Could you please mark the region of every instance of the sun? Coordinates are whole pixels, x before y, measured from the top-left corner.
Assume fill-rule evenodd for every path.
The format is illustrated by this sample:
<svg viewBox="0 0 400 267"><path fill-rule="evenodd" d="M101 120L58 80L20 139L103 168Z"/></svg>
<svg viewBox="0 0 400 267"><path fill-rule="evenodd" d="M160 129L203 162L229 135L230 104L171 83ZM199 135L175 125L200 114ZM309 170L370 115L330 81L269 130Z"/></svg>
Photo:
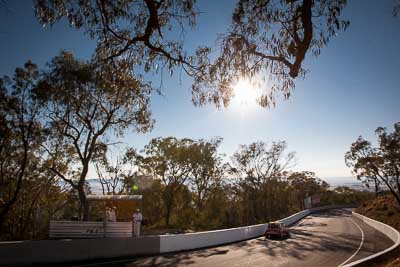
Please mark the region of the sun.
<svg viewBox="0 0 400 267"><path fill-rule="evenodd" d="M260 96L259 92L253 82L246 78L242 78L237 81L237 82L233 84L233 96L231 101L231 105L238 108L242 110L246 110L251 109L257 106L258 106L258 102L257 102Z"/></svg>

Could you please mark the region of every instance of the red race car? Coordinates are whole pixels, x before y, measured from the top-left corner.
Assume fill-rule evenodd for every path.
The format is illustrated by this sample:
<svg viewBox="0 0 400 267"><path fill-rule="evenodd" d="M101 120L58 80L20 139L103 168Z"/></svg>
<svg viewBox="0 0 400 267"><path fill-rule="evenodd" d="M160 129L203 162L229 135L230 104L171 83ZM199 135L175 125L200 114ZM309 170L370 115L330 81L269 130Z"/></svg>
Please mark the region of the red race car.
<svg viewBox="0 0 400 267"><path fill-rule="evenodd" d="M265 232L265 236L266 238L279 237L281 238L288 237L290 236L289 231L286 229L284 224L279 222L273 222L269 223L267 228Z"/></svg>

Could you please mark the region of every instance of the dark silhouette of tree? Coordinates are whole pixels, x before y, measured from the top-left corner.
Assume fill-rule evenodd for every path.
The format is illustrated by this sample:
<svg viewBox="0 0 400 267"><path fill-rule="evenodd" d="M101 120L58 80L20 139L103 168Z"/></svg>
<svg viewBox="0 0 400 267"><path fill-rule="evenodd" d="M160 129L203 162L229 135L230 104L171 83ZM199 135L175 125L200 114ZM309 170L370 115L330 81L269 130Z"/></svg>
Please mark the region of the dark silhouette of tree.
<svg viewBox="0 0 400 267"><path fill-rule="evenodd" d="M105 62L123 60L133 68L146 72L157 73L165 68L171 76L176 67L180 67L193 79L192 98L193 104L200 105L212 102L218 106L222 104L227 105L232 95L232 86L235 81L244 77L253 77L259 74L272 79L272 87L265 89L260 101L261 106L273 106L278 92L288 98L295 85L294 80L299 76L304 76L305 71L302 65L307 54L319 55L322 47L341 30L348 28L349 22L340 19L340 14L347 0L303 0L299 1L291 0L286 1L276 0L238 0L237 4L232 16L232 23L227 33L220 38L221 51L215 62L210 59L211 47L200 46L190 55L184 48L182 37L186 30L196 26L196 18L199 14L194 0L172 0L112 1L102 0L88 1L66 0L35 0L36 16L43 25L56 23L62 18L67 18L71 27L83 30L98 43L94 57L100 65Z"/></svg>
<svg viewBox="0 0 400 267"><path fill-rule="evenodd" d="M209 141L205 140L199 140L190 146L189 156L190 172L189 177L190 187L196 198L196 206L199 212L203 211L205 202L214 184L219 182L218 180L222 179L223 173L222 159L218 152L218 148L223 138L218 138Z"/></svg>
<svg viewBox="0 0 400 267"><path fill-rule="evenodd" d="M360 136L351 146L351 150L346 153L345 157L346 165L352 168L358 179L368 183L372 179L377 179L389 189L400 205L400 122L394 123L394 130L391 134L387 132L386 128L381 127L377 128L375 132L378 138L378 146L374 147L371 143Z"/></svg>
<svg viewBox="0 0 400 267"><path fill-rule="evenodd" d="M55 57L48 65L49 69L43 76L36 90L36 96L42 103L44 118L48 123L50 134L47 142L44 146L47 152L50 169L57 175L69 184L79 195L82 219L87 220L88 216L88 206L85 190L85 183L89 168L89 164L102 156L107 150L109 138L116 135L121 136L128 129L140 132L145 132L152 128L152 121L150 117L149 105L151 90L149 86L136 79L127 64L120 60L117 65L104 64L100 67L90 62L80 61L74 58L72 54L63 51L59 56Z"/></svg>
<svg viewBox="0 0 400 267"><path fill-rule="evenodd" d="M42 130L39 118L39 109L35 99L32 98L32 90L36 84L39 77L39 71L36 65L29 61L21 68L16 68L13 78L6 76L0 79L0 228L3 226L8 214L13 208L18 199L23 187L24 182L28 179L29 175L28 171L38 162L38 149L42 140Z"/></svg>
<svg viewBox="0 0 400 267"><path fill-rule="evenodd" d="M132 67L139 68L146 72L157 72L161 69L167 68L168 72L172 75L175 67L181 67L190 75L204 61L204 57L210 52L209 48L199 48L194 55L189 55L184 51L182 38L186 30L195 26L197 17L199 13L195 5L196 0L182 0L157 1L153 0L131 1L117 1L97 0L93 1L57 0L35 0L36 16L43 25L55 23L64 17L68 19L70 26L78 29L82 29L92 38L97 40L97 45L95 57L100 63L123 59Z"/></svg>
<svg viewBox="0 0 400 267"><path fill-rule="evenodd" d="M207 66L206 77L197 78L194 83L193 88L195 103L211 102L227 104L232 95L232 84L239 79L265 77L271 81L271 87L265 88L259 102L263 106L274 106L278 93L288 98L295 85L294 80L299 76L304 76L306 71L303 67L303 63L307 54L311 53L315 56L319 55L322 48L341 30L345 30L350 22L340 19L341 12L346 4L346 0L323 1L309 0L296 1L292 0L287 1L275 0L239 0L233 13L231 26L227 34L222 36L220 56L211 64Z"/></svg>
<svg viewBox="0 0 400 267"><path fill-rule="evenodd" d="M159 179L164 187L163 189L162 196L165 208L165 225L169 227L171 214L176 204L176 199L177 195L188 178L191 170L189 162L190 154L190 146L195 142L190 139L178 139L174 137L167 137L165 138L157 138L153 139L145 146L144 150L145 156L143 157L141 167L146 170L147 173L152 175L156 178Z"/></svg>
<svg viewBox="0 0 400 267"><path fill-rule="evenodd" d="M400 1L398 0L397 0L392 12L393 16L396 17L397 17L400 11Z"/></svg>

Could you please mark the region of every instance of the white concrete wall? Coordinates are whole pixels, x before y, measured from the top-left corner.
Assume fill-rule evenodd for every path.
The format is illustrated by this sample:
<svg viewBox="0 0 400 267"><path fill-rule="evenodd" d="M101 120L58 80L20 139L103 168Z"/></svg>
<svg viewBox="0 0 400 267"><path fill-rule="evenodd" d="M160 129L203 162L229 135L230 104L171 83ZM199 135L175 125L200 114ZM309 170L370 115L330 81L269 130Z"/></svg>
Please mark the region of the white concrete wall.
<svg viewBox="0 0 400 267"><path fill-rule="evenodd" d="M386 235L389 238L394 242L394 245L393 245L387 249L377 253L365 258L359 260L342 266L343 267L349 267L356 266L358 265L363 266L369 261L393 250L400 246L400 232L390 226L362 215L355 212L352 212L352 216L360 219L367 224Z"/></svg>
<svg viewBox="0 0 400 267"><path fill-rule="evenodd" d="M310 210L304 210L300 212L299 212L288 217L283 219L279 220L279 222L283 223L288 226L289 226L303 218L307 216L311 213Z"/></svg>
<svg viewBox="0 0 400 267"><path fill-rule="evenodd" d="M145 255L179 251L195 249L220 245L245 240L262 236L267 228L268 224L259 224L250 226L219 230L186 234L153 236L134 238L119 238L56 240L4 242L0 242L0 265L8 266L19 265L30 265L33 263L52 263L117 257L139 255ZM305 210L280 220L287 225L291 225L306 216L313 212L327 209L348 207L346 206L328 206L315 209Z"/></svg>
<svg viewBox="0 0 400 267"><path fill-rule="evenodd" d="M257 225L227 229L212 231L194 233L188 234L166 235L160 236L160 252L162 253L171 252L216 246L219 245L236 242L258 237L263 235L269 224L266 223ZM310 214L312 210L304 210L278 221L281 222L288 226L296 222ZM317 211L334 208L339 208L343 206L330 206L319 208Z"/></svg>
<svg viewBox="0 0 400 267"><path fill-rule="evenodd" d="M216 246L224 244L236 242L258 237L263 235L269 224L266 223L257 225L212 231L193 233L187 234L165 235L160 235L160 253L174 252ZM355 207L352 205L330 205L301 211L286 218L279 220L279 221L289 226L310 214L311 213L331 209Z"/></svg>
<svg viewBox="0 0 400 267"><path fill-rule="evenodd" d="M207 247L236 242L253 238L263 235L266 229L268 224L261 224L257 225L235 228L211 231L194 233L187 234L167 235L160 235L160 253L188 250Z"/></svg>
<svg viewBox="0 0 400 267"><path fill-rule="evenodd" d="M160 242L158 236L147 236L149 237L129 238L114 238L92 239L76 239L54 240L28 241L0 242L0 266L9 266L32 265L36 263L55 263L87 260L103 258L124 257L122 256L144 255L155 254L159 253L159 246Z"/></svg>

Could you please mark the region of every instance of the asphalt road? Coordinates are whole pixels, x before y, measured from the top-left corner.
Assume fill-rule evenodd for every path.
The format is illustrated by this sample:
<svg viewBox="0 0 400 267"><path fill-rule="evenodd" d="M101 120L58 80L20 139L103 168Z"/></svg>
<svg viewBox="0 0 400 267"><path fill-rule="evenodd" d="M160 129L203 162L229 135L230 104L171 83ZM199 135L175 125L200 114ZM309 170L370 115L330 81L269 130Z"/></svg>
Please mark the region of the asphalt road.
<svg viewBox="0 0 400 267"><path fill-rule="evenodd" d="M106 261L74 266L113 266L117 267L140 266L201 266L205 267L218 266L235 266L239 267L252 266L310 266L314 267L321 266L325 267L336 266L354 261L382 250L392 245L392 241L382 234L359 220L351 217L351 210L332 210L327 212L319 213L308 216L290 228L291 237L284 240L268 240L263 237L223 246L193 251L167 254L158 256L111 261Z"/></svg>

